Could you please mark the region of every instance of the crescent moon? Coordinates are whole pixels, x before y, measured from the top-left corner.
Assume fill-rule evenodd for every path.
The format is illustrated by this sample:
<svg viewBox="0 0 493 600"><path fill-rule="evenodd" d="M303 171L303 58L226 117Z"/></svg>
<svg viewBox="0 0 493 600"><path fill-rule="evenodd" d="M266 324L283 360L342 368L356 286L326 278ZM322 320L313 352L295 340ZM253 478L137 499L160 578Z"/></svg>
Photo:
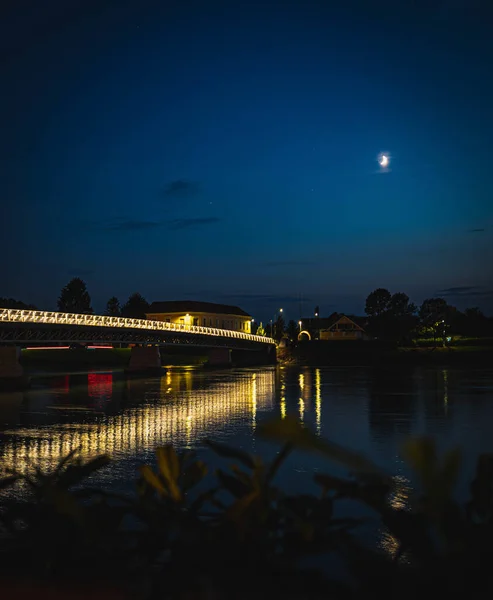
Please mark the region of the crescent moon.
<svg viewBox="0 0 493 600"><path fill-rule="evenodd" d="M379 163L381 167L387 167L389 163L389 159L388 156L384 155L383 154L380 158Z"/></svg>

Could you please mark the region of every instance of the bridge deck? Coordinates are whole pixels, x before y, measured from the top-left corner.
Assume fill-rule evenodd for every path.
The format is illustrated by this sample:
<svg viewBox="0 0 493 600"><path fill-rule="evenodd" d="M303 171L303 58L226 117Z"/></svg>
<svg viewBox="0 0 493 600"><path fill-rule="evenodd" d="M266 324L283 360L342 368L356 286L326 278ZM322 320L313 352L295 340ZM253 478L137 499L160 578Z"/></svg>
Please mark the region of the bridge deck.
<svg viewBox="0 0 493 600"><path fill-rule="evenodd" d="M25 310L0 308L0 324L24 325L31 324L41 326L49 325L70 328L99 328L109 330L122 330L153 334L152 340L158 342L159 334L178 334L180 338L186 337L189 344L194 344L195 338L197 345L203 345L204 339L230 339L236 343L240 342L270 345L275 343L273 339L237 331L206 327L171 323L144 319L136 319L98 315Z"/></svg>

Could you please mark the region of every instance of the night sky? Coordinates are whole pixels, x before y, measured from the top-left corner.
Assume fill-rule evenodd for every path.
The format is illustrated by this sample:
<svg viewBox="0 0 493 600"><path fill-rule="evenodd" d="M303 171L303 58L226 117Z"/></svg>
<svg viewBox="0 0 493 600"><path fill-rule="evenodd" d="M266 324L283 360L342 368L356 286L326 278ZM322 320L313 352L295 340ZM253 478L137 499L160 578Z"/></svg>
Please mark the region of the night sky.
<svg viewBox="0 0 493 600"><path fill-rule="evenodd" d="M365 297L378 286L407 293L416 303L437 294L459 308L478 306L493 315L493 3L489 0L417 0L322 2L184 1L16 0L0 19L1 211L2 260L0 294L54 310L60 289L74 275L86 280L95 311L102 312L110 295L124 300L136 290L150 300L197 299L237 304L265 322L282 306L287 318L298 319L301 295L304 317L319 304L322 316L332 312L363 313ZM390 156L389 169L380 169L377 157L383 152Z"/></svg>

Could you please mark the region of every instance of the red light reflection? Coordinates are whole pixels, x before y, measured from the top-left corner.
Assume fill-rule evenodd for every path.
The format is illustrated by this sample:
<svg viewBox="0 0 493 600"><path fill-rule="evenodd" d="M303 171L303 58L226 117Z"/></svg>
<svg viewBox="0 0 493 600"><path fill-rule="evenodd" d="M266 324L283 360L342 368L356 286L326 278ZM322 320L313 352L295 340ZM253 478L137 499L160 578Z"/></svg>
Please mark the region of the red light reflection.
<svg viewBox="0 0 493 600"><path fill-rule="evenodd" d="M113 375L110 373L88 373L88 395L94 406L100 406L111 401L112 395Z"/></svg>

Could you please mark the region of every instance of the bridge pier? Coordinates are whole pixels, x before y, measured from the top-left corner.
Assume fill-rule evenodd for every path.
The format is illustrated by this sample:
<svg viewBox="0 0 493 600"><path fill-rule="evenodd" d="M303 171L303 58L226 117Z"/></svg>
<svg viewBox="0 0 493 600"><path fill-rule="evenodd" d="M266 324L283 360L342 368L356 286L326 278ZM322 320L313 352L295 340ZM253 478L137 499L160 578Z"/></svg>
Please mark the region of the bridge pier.
<svg viewBox="0 0 493 600"><path fill-rule="evenodd" d="M161 358L159 348L158 346L133 346L131 352L130 360L125 372L129 375L159 375L161 372Z"/></svg>
<svg viewBox="0 0 493 600"><path fill-rule="evenodd" d="M232 352L229 348L215 347L209 349L208 354L208 361L206 365L210 367L228 367L232 365L232 361L231 356Z"/></svg>
<svg viewBox="0 0 493 600"><path fill-rule="evenodd" d="M6 346L4 347L0 347L0 391L7 390L7 391L23 389L27 387L28 381L23 368L19 362L20 352L20 348L13 346Z"/></svg>

